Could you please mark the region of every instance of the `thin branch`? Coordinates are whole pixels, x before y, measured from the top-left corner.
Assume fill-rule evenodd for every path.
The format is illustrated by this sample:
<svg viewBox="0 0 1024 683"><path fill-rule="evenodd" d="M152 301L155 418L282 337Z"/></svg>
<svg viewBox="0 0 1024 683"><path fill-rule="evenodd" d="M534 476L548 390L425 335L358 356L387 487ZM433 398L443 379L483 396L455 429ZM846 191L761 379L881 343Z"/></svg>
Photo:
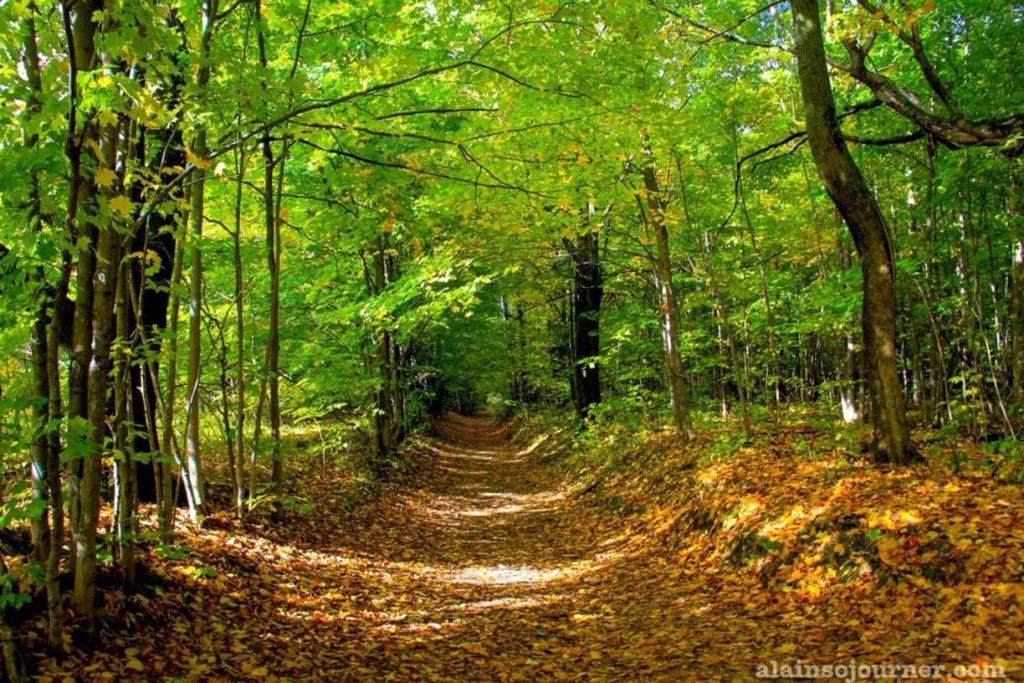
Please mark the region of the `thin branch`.
<svg viewBox="0 0 1024 683"><path fill-rule="evenodd" d="M844 139L849 143L873 146L888 146L905 144L923 139L927 136L923 130L918 130L913 132L902 135L883 138L866 138L855 136L843 135Z"/></svg>
<svg viewBox="0 0 1024 683"><path fill-rule="evenodd" d="M702 42L710 42L716 38L725 36L725 34L731 33L745 22L763 13L767 12L781 4L787 0L776 0L768 5L747 14L728 27L714 33Z"/></svg>
<svg viewBox="0 0 1024 683"><path fill-rule="evenodd" d="M415 116L429 114L446 114L480 112L491 113L500 111L499 108L477 107L454 107L450 108L437 108L405 111L395 112L374 117L376 121L381 121L394 118Z"/></svg>
<svg viewBox="0 0 1024 683"><path fill-rule="evenodd" d="M871 14L878 17L894 31L899 40L909 47L927 83L943 103L950 115L955 118L960 116L959 110L948 87L942 82L930 61L924 48L920 33L917 17L911 17L909 23L909 32L893 19L882 9L869 0L857 0L864 9ZM871 48L867 46L865 53Z"/></svg>
<svg viewBox="0 0 1024 683"><path fill-rule="evenodd" d="M779 44L748 39L731 32L735 28L749 17L742 20L730 29L719 30L685 16L676 10L654 0L649 0L651 6L667 13L680 21L709 35L709 37L702 42L706 43L718 38L746 46L779 50L791 54L795 53L792 48ZM763 11L767 11L782 2L775 2L749 16L755 16Z"/></svg>
<svg viewBox="0 0 1024 683"><path fill-rule="evenodd" d="M528 195L546 197L544 193L504 183L488 183L466 178L428 169L418 168L404 163L370 158L355 153L348 150L337 148L327 148L304 139L297 139L296 142L317 150L343 157L371 165L400 170L422 175L430 176L470 185L474 187L517 191Z"/></svg>

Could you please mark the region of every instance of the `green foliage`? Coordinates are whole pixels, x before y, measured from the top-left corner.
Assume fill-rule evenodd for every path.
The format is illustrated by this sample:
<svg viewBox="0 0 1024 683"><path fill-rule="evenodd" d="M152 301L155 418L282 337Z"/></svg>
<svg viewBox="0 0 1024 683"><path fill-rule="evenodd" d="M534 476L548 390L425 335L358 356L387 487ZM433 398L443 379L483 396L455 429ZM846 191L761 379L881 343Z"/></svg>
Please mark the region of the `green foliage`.
<svg viewBox="0 0 1024 683"><path fill-rule="evenodd" d="M19 588L12 574L6 573L0 579L0 609L9 609L17 610L31 602L32 597L30 593L22 592Z"/></svg>
<svg viewBox="0 0 1024 683"><path fill-rule="evenodd" d="M986 450L991 456L991 470L995 476L1002 480L1017 484L1024 483L1024 447L1017 438L1008 437L986 444Z"/></svg>
<svg viewBox="0 0 1024 683"><path fill-rule="evenodd" d="M28 483L19 481L7 489L4 500L0 505L0 529L8 529L19 521L28 520L37 518L45 513L47 504L45 500L32 497L31 487Z"/></svg>
<svg viewBox="0 0 1024 683"><path fill-rule="evenodd" d="M736 430L726 430L717 434L709 446L700 454L700 461L705 464L720 462L730 458L741 449L749 444L749 439L746 434Z"/></svg>

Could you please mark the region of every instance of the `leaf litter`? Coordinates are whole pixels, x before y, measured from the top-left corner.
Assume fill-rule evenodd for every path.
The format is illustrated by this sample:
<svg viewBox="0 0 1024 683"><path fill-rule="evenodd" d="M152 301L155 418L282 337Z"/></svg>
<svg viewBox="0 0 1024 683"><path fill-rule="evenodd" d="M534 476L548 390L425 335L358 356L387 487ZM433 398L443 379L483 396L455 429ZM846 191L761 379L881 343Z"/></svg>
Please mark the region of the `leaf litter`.
<svg viewBox="0 0 1024 683"><path fill-rule="evenodd" d="M978 663L1000 665L1012 681L1024 668L1024 522L1018 489L968 469L955 475L927 466L890 471L840 458L799 458L782 435L709 463L697 457L706 443L683 447L666 435L655 435L617 458L624 466L588 472L558 464L558 439L531 439L512 422L496 425L487 417L452 417L435 423L435 436L416 442L416 467L352 510L346 501L352 485L330 468L305 472L301 486L317 504L316 511L273 526L216 517L180 532L183 552L148 553L145 589L134 595L109 592L99 644L61 660L37 660L40 681L538 681L754 681L756 666L771 663ZM599 486L583 486L584 475L600 477ZM43 637L39 628L26 632L26 639Z"/></svg>

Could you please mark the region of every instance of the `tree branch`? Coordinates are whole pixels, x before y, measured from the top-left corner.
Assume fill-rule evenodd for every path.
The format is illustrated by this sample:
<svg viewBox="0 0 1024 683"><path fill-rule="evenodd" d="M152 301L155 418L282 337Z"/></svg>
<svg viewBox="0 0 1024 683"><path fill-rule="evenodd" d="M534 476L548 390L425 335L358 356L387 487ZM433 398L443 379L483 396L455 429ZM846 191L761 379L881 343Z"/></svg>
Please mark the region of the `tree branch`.
<svg viewBox="0 0 1024 683"><path fill-rule="evenodd" d="M308 140L296 139L296 142L317 150L343 157L371 165L405 171L417 174L449 180L481 188L511 190L533 196L546 197L545 193L540 192L502 182L489 183L453 175L446 173L417 167L404 163L371 158L344 149L324 147Z"/></svg>

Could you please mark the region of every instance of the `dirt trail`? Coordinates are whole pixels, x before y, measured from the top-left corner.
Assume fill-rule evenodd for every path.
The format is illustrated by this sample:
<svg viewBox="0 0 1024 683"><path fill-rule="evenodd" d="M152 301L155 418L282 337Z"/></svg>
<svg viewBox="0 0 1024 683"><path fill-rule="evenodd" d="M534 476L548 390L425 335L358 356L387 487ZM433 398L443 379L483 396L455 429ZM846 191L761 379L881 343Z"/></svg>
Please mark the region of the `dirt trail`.
<svg viewBox="0 0 1024 683"><path fill-rule="evenodd" d="M641 560L631 567L622 521L566 488L552 468L538 463L543 453L510 442L507 432L487 417L452 417L436 425L438 436L428 443L423 464L412 479L388 490L380 500L351 514L319 516L308 527L292 529L294 548L278 548L268 571L282 593L269 595L263 609L269 625L250 647L280 656L265 665L270 672L322 680L382 681L709 680L685 674L693 660L689 644L678 643L680 623L666 623L661 607L679 602L643 583L659 573Z"/></svg>
<svg viewBox="0 0 1024 683"><path fill-rule="evenodd" d="M52 681L460 681L755 681L758 665L810 662L967 663L1020 655L1020 582L1011 582L1020 565L998 567L979 582L992 557L1020 558L1020 545L1004 531L1024 527L1010 498L985 499L981 484L965 480L951 490L904 473L881 475L866 469L848 486L821 478L829 462L795 459L769 450L699 471L678 460L659 471L631 462L638 485L661 477L661 497L614 483L615 490L650 509L616 505L600 491L585 493L545 458L545 444L526 445L486 417L451 417L435 425L437 434L414 445L415 468L348 513L354 483L341 472L314 466L303 474L296 489L316 496L316 510L267 527L217 516L180 534L188 553L149 566L148 592L124 600L136 606L119 613L115 593L108 593L111 616L119 622L117 633L106 632L99 652L43 666ZM825 521L887 511L892 500L919 504L918 510L897 509L883 519L931 517L935 525L951 510L978 530L970 539L969 573L959 583L931 584L899 565L909 578L884 584L869 574L841 581L820 561L821 528L794 520L815 505ZM761 571L767 557L739 563L732 556L745 535L726 532L727 519L753 500L766 507L752 528L793 523L785 542L807 551L767 574ZM890 537L911 543L917 536L893 531ZM944 492L959 498L932 501Z"/></svg>

